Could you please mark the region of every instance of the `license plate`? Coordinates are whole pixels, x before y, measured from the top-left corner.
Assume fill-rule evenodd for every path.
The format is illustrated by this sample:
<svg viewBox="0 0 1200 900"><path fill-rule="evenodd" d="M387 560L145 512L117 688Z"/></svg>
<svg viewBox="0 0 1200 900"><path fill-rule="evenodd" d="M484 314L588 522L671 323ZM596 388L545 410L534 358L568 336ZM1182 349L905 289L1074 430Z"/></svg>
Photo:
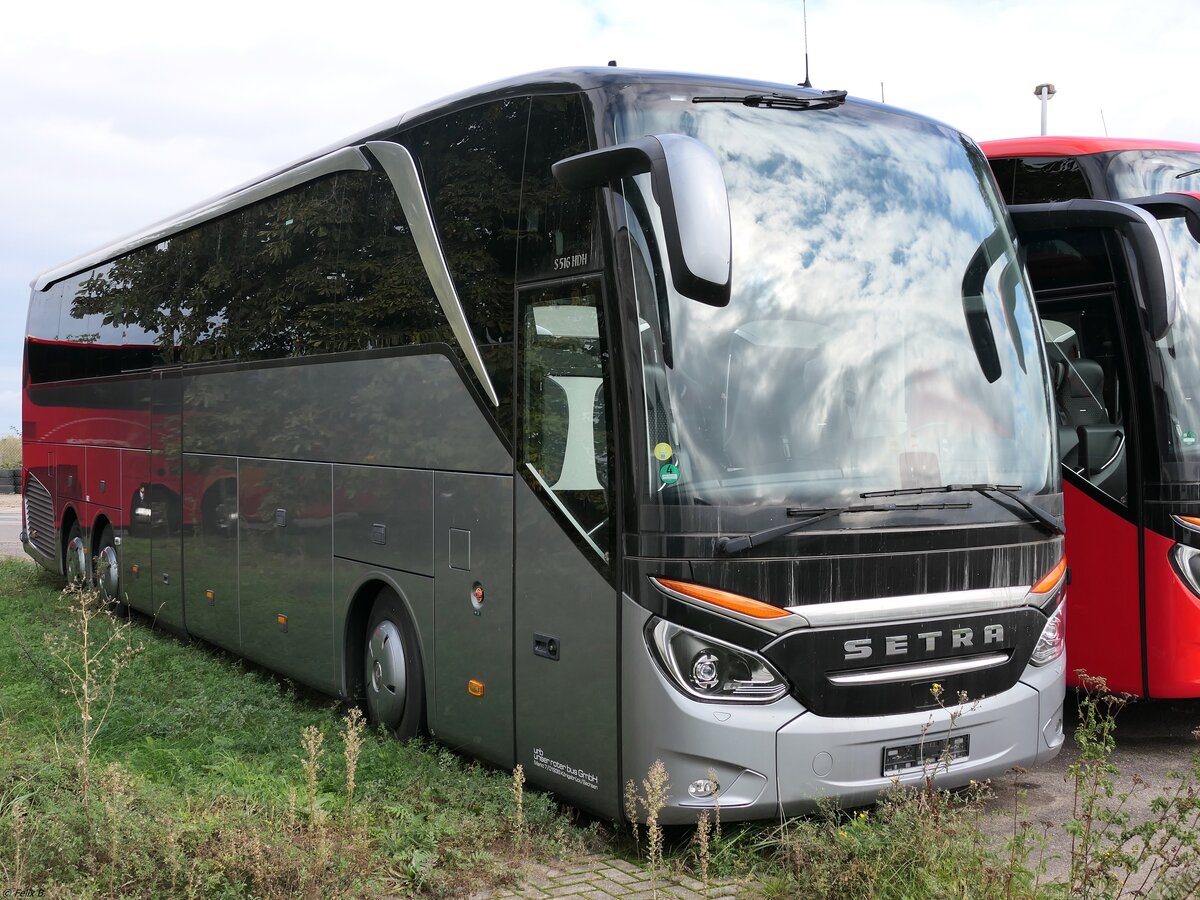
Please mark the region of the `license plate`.
<svg viewBox="0 0 1200 900"><path fill-rule="evenodd" d="M903 774L927 765L932 767L944 760L955 760L969 757L969 735L963 734L942 739L926 740L921 742L892 747L885 747L883 755L882 777L889 777Z"/></svg>

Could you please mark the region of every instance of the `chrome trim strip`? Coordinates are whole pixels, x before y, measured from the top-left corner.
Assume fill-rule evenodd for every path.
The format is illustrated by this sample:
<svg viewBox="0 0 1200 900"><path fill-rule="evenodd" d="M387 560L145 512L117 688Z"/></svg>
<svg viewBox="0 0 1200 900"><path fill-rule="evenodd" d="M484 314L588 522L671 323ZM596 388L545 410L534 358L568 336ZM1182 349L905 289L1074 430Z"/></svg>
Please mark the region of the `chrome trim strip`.
<svg viewBox="0 0 1200 900"><path fill-rule="evenodd" d="M364 145L377 159L391 183L400 202L423 263L438 300L469 363L494 407L499 405L498 396L491 382L472 334L448 268L414 160L406 148L399 144L385 141L369 141Z"/></svg>
<svg viewBox="0 0 1200 900"><path fill-rule="evenodd" d="M809 627L833 627L887 622L899 619L915 619L1010 609L1028 605L1030 585L855 600L787 607L788 611L804 619Z"/></svg>
<svg viewBox="0 0 1200 900"><path fill-rule="evenodd" d="M1008 662L1010 654L1003 652L994 652L955 660L941 660L904 666L864 670L827 675L829 682L839 686L867 686L942 677L983 670Z"/></svg>
<svg viewBox="0 0 1200 900"><path fill-rule="evenodd" d="M185 213L165 220L39 274L31 284L34 290L41 291L55 281L87 270L140 247L157 243L177 233L322 176L343 171L369 171L371 165L358 147L347 147L296 167L266 180L221 197Z"/></svg>
<svg viewBox="0 0 1200 900"><path fill-rule="evenodd" d="M1107 468L1115 462L1123 450L1126 438L1124 433L1121 431L1119 443L1113 455L1104 463L1100 467L1097 474Z"/></svg>

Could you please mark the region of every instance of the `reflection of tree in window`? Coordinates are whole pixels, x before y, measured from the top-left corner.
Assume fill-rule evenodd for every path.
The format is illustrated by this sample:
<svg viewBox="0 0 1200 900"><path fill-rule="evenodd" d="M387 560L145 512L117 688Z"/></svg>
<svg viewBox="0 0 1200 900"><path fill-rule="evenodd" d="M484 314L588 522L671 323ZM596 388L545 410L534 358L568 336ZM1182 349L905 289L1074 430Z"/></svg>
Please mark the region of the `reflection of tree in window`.
<svg viewBox="0 0 1200 900"><path fill-rule="evenodd" d="M366 349L448 339L449 332L390 185L382 176L356 173L329 177L270 199L118 260L107 273L96 274L74 298L75 311L104 313L106 322L119 320L158 335L162 356L187 362L264 359Z"/></svg>
<svg viewBox="0 0 1200 900"><path fill-rule="evenodd" d="M419 161L447 264L487 370L501 401L499 416L503 430L508 434L511 422L513 305L523 158L530 101L522 98L485 105L436 119L401 136Z"/></svg>

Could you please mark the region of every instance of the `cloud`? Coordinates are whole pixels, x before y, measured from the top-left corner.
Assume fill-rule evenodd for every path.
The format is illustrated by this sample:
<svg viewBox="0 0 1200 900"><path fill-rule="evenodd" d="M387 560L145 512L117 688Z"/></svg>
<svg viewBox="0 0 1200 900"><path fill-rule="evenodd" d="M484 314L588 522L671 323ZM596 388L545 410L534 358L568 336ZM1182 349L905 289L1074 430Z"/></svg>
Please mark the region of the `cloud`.
<svg viewBox="0 0 1200 900"><path fill-rule="evenodd" d="M624 66L723 73L792 84L804 76L804 13L797 0L666 0L530 0L517 6L474 0L453 4L360 3L341 17L292 3L214 0L203 7L127 1L110 4L17 4L6 10L0 53L0 168L4 215L0 221L0 385L18 385L28 281L39 271L398 113L471 86L526 71L569 65L601 65L614 58ZM814 83L921 112L983 139L1034 133L1040 118L1033 85L1051 80L1060 90L1048 109L1052 131L1125 134L1200 141L1200 120L1191 114L1191 59L1178 37L1200 32L1200 6L1190 1L1069 0L959 3L951 0L809 0L809 56ZM0 411L0 431L20 418L12 407Z"/></svg>

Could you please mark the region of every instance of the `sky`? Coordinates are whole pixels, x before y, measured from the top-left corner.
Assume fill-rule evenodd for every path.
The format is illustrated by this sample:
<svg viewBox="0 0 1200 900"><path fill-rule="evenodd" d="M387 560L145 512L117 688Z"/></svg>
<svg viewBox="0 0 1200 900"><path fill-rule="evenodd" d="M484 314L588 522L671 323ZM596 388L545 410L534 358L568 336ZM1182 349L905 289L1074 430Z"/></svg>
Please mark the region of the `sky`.
<svg viewBox="0 0 1200 900"><path fill-rule="evenodd" d="M516 2L364 0L346 6L297 0L207 0L203 3L45 1L7 5L0 37L0 437L20 428L21 349L31 281L38 273L363 129L444 96L501 78L560 66L603 65L614 59L623 67L729 75L793 84L805 78L805 10L801 0L523 0ZM942 120L978 140L1037 134L1042 110L1033 88L1047 81L1058 89L1048 108L1049 132L1200 141L1190 36L1200 36L1200 2L1185 0L808 0L808 64L813 85L878 100Z"/></svg>

